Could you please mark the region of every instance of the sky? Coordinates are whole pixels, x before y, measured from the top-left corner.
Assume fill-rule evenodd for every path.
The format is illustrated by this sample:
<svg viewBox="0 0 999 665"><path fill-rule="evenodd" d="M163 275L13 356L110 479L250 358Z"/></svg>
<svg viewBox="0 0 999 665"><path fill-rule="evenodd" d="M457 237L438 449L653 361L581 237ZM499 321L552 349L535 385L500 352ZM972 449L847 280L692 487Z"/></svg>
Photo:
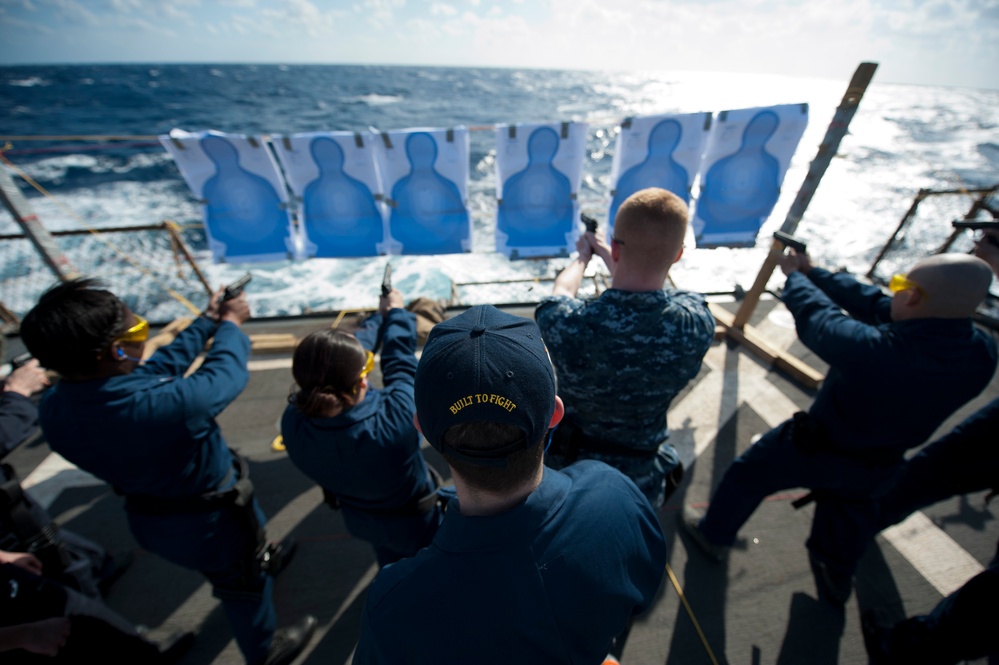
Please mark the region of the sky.
<svg viewBox="0 0 999 665"><path fill-rule="evenodd" d="M999 89L999 0L328 0L0 0L0 65L58 63L268 63L377 64L589 69L747 72L848 80L860 62L878 62L877 82Z"/></svg>

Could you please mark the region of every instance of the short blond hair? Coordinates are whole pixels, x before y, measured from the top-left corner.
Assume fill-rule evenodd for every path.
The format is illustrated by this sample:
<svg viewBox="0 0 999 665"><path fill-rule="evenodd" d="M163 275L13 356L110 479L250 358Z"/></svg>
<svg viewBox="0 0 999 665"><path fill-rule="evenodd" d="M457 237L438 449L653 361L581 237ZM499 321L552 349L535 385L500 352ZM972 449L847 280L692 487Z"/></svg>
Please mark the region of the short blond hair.
<svg viewBox="0 0 999 665"><path fill-rule="evenodd" d="M621 241L621 260L627 262L640 270L658 271L672 264L683 247L689 216L688 207L680 197L667 190L659 188L647 188L632 194L620 206L615 219L614 236Z"/></svg>

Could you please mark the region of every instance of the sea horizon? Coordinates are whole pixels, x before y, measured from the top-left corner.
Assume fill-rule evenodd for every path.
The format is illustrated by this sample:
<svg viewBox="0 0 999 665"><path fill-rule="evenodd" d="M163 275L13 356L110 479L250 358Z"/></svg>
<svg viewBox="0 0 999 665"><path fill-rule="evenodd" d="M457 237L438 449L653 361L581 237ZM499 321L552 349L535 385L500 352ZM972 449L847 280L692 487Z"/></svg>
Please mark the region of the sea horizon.
<svg viewBox="0 0 999 665"><path fill-rule="evenodd" d="M156 135L178 128L268 135L328 130L390 130L421 126L490 125L507 122L587 121L590 126L580 199L584 211L605 219L610 187L610 167L621 120L629 116L711 111L792 103L809 104L809 124L792 161L776 208L761 230L753 249L690 249L672 273L679 287L723 293L751 284L768 249L772 232L780 227L850 81L765 74L580 70L366 64L192 63L29 65L0 65L0 133L13 136ZM999 183L999 91L880 82L876 74L798 229L821 264L864 273L920 189L974 188ZM100 228L177 220L212 284L232 281L249 268L260 274L249 293L259 315L289 315L314 309L371 306L386 258L309 260L250 266L212 264L198 228L201 210L163 148L94 147L78 140L79 152L28 154L51 143L17 141L5 154L57 199L21 188L49 229ZM464 303L535 301L545 294L529 280L552 277L566 260L510 261L495 252L495 146L490 131L473 132L468 206L473 216L474 255L392 257L397 282L408 296L450 297L454 283L525 279L524 286L469 287L459 295ZM964 214L967 196L948 202L930 201L884 269L891 270L949 236L949 221ZM48 280L23 276L11 295L0 294L15 311L24 311ZM10 286L13 271L33 275L40 269L8 259L1 280ZM84 254L91 272L100 270L102 252ZM5 211L0 214L0 233L17 232ZM25 81L20 74L31 68L38 81ZM162 317L179 310L165 302Z"/></svg>

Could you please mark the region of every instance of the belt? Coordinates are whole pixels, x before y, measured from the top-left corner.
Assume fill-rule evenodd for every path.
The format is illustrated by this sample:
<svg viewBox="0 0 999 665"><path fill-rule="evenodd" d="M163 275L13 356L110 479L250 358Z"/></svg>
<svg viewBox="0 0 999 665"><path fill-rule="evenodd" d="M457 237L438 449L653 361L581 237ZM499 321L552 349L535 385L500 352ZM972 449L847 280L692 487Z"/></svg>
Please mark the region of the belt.
<svg viewBox="0 0 999 665"><path fill-rule="evenodd" d="M437 492L437 488L443 484L443 479L436 469L428 465L428 469L433 485L429 492L418 498L411 500L406 505L388 508L372 507L361 507L346 503L336 495L325 488L323 488L324 502L331 506L335 511L344 508L368 514L389 517L413 517L425 514L438 505L441 499Z"/></svg>
<svg viewBox="0 0 999 665"><path fill-rule="evenodd" d="M237 499L239 494L238 485L230 487L234 478L238 480L247 480L249 476L249 468L246 460L234 453L233 463L223 480L218 484L217 489L196 496L169 497L129 494L125 494L125 509L130 512L150 516L163 516L181 513L199 513L215 511Z"/></svg>

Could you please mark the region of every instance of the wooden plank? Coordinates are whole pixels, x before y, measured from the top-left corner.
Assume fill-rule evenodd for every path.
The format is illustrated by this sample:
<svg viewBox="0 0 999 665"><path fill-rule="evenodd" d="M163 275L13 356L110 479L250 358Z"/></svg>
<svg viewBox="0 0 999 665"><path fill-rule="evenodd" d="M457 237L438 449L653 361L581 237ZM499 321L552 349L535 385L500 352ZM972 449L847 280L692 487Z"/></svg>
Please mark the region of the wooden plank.
<svg viewBox="0 0 999 665"><path fill-rule="evenodd" d="M825 379L824 374L791 355L773 347L751 326L745 325L741 328L733 326L734 315L713 303L709 303L709 307L718 324L725 328L728 337L745 346L756 355L787 375L804 387L814 389Z"/></svg>
<svg viewBox="0 0 999 665"><path fill-rule="evenodd" d="M251 345L251 351L254 353L264 353L293 352L299 340L291 334L277 334L269 335L256 334L250 335Z"/></svg>

